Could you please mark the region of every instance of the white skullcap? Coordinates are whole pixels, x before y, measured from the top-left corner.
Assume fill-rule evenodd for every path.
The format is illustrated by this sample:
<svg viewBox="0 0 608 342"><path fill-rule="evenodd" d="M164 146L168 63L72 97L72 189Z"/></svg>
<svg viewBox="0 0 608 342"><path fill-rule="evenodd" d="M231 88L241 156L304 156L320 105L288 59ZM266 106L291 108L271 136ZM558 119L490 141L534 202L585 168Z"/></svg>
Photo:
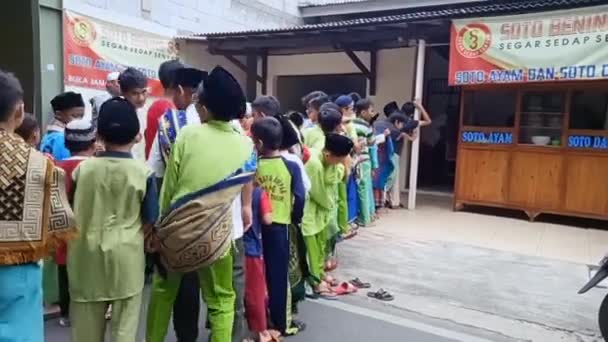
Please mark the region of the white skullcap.
<svg viewBox="0 0 608 342"><path fill-rule="evenodd" d="M118 80L120 73L118 72L112 72L107 75L107 81L114 81Z"/></svg>

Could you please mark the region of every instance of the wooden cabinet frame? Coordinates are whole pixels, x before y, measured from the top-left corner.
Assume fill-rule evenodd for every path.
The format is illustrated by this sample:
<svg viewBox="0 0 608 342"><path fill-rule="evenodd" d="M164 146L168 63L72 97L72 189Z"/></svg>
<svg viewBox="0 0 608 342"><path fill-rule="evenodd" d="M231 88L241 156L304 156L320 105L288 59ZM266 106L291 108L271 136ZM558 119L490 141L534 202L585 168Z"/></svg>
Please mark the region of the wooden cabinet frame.
<svg viewBox="0 0 608 342"><path fill-rule="evenodd" d="M594 81L592 82L574 82L549 84L472 86L461 89L461 100L455 189L454 194L454 210L460 210L465 205L473 205L499 207L522 210L533 220L541 213L548 213L608 220L608 150L568 148L568 137L572 135L587 135L608 137L608 130L591 130L569 129L573 92L580 90L600 90L608 92L608 81ZM523 93L531 91L563 91L565 96L561 137L561 146L538 146L519 143ZM484 127L464 125L465 93L473 91L491 90L508 89L517 90L517 96L514 123L514 127ZM500 145L465 143L462 139L462 133L467 131L490 132L511 132L513 137L513 144ZM581 175L582 170L588 170L594 177ZM584 198L585 190L592 198ZM605 169L605 177L600 176ZM486 185L491 189L482 189Z"/></svg>

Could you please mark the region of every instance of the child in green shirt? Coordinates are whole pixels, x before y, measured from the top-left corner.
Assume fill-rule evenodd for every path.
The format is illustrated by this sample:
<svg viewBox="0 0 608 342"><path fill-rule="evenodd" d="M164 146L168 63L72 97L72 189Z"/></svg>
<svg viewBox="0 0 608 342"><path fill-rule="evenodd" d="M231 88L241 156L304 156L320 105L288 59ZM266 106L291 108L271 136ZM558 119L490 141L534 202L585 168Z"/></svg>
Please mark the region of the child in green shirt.
<svg viewBox="0 0 608 342"><path fill-rule="evenodd" d="M158 216L158 203L156 185L153 175L143 162L133 159L130 150L141 139L139 123L135 107L123 98L115 98L108 101L102 106L98 123L98 133L105 143L105 152L80 163L73 173L74 209L79 229L79 237L69 244L67 265L72 306L72 341L103 341L106 330L105 312L109 303L113 306L113 313L110 333L112 341L131 342L136 339L144 282L145 259L144 254L144 234L150 231Z"/></svg>
<svg viewBox="0 0 608 342"><path fill-rule="evenodd" d="M304 215L302 221L302 229L307 249L311 276L311 283L316 294L328 297L334 296L324 276L325 252L327 239L328 227L336 209L334 202L337 183L339 179L336 175L340 173L339 168L353 148L353 141L347 137L334 133L328 133L325 139L325 148L321 151L313 151L310 158L305 165L306 172L311 180L311 188L304 209Z"/></svg>
<svg viewBox="0 0 608 342"><path fill-rule="evenodd" d="M269 194L273 210L272 215L272 224L262 228L264 256L269 299L270 318L275 328L284 335L292 335L298 332L297 328L292 327L290 290L288 273L289 265L289 245L288 232L290 224L300 225L306 195L302 179L302 173L296 163L285 159L281 156L280 151L283 135L283 130L280 122L275 117L264 117L254 122L251 131L256 148L260 156L256 176L256 182Z"/></svg>

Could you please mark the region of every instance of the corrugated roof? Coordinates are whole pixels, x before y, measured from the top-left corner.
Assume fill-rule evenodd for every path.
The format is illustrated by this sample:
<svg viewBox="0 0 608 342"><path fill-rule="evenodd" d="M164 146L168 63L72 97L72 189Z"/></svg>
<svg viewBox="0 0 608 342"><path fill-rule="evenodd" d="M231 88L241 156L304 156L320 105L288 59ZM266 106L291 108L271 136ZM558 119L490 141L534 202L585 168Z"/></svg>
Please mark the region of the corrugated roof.
<svg viewBox="0 0 608 342"><path fill-rule="evenodd" d="M219 32L201 33L188 36L176 37L181 39L204 40L210 38L220 39L225 38L297 32L315 31L342 28L418 21L425 20L479 16L488 16L515 13L549 10L572 7L582 7L605 4L606 0L523 0L511 0L498 3L478 4L469 4L458 6L442 6L426 9L416 10L401 14L384 16L360 18L339 21L300 25L296 26L226 32Z"/></svg>
<svg viewBox="0 0 608 342"><path fill-rule="evenodd" d="M369 1L370 0L341 0L343 1L338 0L334 1L328 0L308 0L304 1L300 1L299 6L300 7L318 7L336 5L345 5L353 3L357 3Z"/></svg>

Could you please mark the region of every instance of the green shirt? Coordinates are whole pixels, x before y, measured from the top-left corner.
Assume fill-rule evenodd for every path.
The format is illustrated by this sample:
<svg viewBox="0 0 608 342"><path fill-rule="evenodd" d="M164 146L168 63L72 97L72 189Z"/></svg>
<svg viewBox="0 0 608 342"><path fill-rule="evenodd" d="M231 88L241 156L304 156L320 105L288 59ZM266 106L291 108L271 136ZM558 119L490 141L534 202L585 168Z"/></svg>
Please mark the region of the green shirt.
<svg viewBox="0 0 608 342"><path fill-rule="evenodd" d="M172 149L167 166L160 196L161 207L161 213L165 212L175 201L184 196L218 183L243 167L246 161L252 156L253 146L251 139L241 134L227 122L211 121L204 124L184 127L180 132Z"/></svg>
<svg viewBox="0 0 608 342"><path fill-rule="evenodd" d="M292 176L288 169L285 161L282 157L266 158L261 157L258 161L258 167L256 175L256 182L266 191L270 197L272 208L272 219L274 223L287 224L291 224L292 200L292 191L291 187L292 181Z"/></svg>
<svg viewBox="0 0 608 342"><path fill-rule="evenodd" d="M305 145L310 149L314 149L320 151L324 150L325 144L325 135L323 131L318 124L314 126L304 130L303 135Z"/></svg>
<svg viewBox="0 0 608 342"><path fill-rule="evenodd" d="M133 159L128 153L106 152L100 156L83 161L73 172L74 186L74 210L79 230L79 237L68 244L68 269L71 299L77 302L109 301L127 298L138 294L143 290L145 270L143 224L152 224L156 221L158 213L158 204L155 183L152 173L143 162Z"/></svg>
<svg viewBox="0 0 608 342"><path fill-rule="evenodd" d="M364 140L367 144L361 149L362 153L369 153L369 147L374 145L375 143L373 132L373 129L369 123L365 120L359 117L352 121L358 138Z"/></svg>
<svg viewBox="0 0 608 342"><path fill-rule="evenodd" d="M327 227L332 216L332 212L336 210L337 196L337 185L340 181L342 177L341 165L325 165L322 152L317 150L312 150L311 155L305 166L306 172L311 182L311 187L306 200L302 222L302 231L304 236L311 236L317 234Z"/></svg>
<svg viewBox="0 0 608 342"><path fill-rule="evenodd" d="M358 138L356 129L352 121L351 122L345 125L345 131L347 136L355 143L358 141Z"/></svg>

